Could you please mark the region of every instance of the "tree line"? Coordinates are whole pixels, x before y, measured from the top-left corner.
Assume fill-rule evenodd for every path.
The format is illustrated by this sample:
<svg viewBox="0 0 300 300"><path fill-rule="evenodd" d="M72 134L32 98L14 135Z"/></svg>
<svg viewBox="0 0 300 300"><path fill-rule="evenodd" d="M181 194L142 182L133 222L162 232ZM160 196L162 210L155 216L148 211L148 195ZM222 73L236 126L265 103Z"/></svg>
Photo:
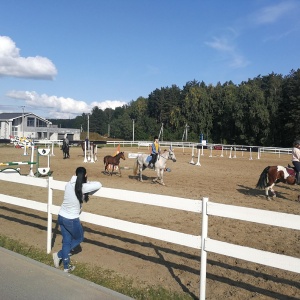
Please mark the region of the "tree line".
<svg viewBox="0 0 300 300"><path fill-rule="evenodd" d="M169 87L158 88L149 94L147 98L140 97L121 107L115 109L107 108L103 111L98 107L93 108L89 117L89 130L108 137L129 140L133 140L133 126L134 128L134 140L151 140L163 130L163 140L170 141L178 141L185 140L193 142L199 142L201 133L209 143L286 147L291 147L293 140L300 137L300 69L291 71L287 76L273 73L266 76L261 75L237 85L230 81L223 83L217 83L215 86L194 80L188 82L181 90L176 84ZM50 120L54 124L58 124L66 128L81 128L87 132L87 113L73 119L67 120Z"/></svg>

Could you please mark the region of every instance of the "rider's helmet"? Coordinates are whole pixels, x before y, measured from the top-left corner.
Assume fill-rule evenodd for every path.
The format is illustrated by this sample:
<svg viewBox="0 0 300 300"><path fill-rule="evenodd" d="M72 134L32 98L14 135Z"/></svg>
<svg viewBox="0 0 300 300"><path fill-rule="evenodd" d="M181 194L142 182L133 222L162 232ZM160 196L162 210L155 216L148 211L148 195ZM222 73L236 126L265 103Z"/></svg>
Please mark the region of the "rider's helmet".
<svg viewBox="0 0 300 300"><path fill-rule="evenodd" d="M293 146L299 146L300 144L300 140L295 140L293 144Z"/></svg>

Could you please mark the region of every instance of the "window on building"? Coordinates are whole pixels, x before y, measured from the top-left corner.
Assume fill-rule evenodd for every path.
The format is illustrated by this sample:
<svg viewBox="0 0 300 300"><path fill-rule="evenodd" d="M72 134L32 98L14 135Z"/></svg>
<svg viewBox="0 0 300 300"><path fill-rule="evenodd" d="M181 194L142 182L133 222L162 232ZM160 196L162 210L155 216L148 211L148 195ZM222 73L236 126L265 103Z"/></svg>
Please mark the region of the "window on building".
<svg viewBox="0 0 300 300"><path fill-rule="evenodd" d="M45 121L37 119L37 127L47 127L47 123Z"/></svg>
<svg viewBox="0 0 300 300"><path fill-rule="evenodd" d="M16 126L12 126L12 135L14 136L18 136L18 127Z"/></svg>
<svg viewBox="0 0 300 300"><path fill-rule="evenodd" d="M27 120L27 127L34 127L34 118L28 117Z"/></svg>
<svg viewBox="0 0 300 300"><path fill-rule="evenodd" d="M16 126L20 124L21 124L22 120L22 118L17 118L19 119L14 119L12 122L12 126Z"/></svg>

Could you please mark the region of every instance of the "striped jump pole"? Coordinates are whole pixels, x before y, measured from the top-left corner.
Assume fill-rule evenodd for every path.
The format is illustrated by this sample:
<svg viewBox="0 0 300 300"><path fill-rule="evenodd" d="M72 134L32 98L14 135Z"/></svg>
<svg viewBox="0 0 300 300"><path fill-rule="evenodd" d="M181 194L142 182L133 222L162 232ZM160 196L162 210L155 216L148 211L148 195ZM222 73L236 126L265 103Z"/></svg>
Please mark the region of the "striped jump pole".
<svg viewBox="0 0 300 300"><path fill-rule="evenodd" d="M0 163L0 166L5 166L20 165L27 165L36 164L36 162L27 161L24 161L20 162L6 162Z"/></svg>
<svg viewBox="0 0 300 300"><path fill-rule="evenodd" d="M26 165L30 165L30 172L28 176L30 176L34 177L33 169L33 165L37 164L38 163L33 161L34 155L34 146L32 146L31 149L32 149L31 156L31 161L21 161L5 162L0 162L0 167L3 166L9 166Z"/></svg>
<svg viewBox="0 0 300 300"><path fill-rule="evenodd" d="M29 165L30 165L30 172L28 176L34 176L32 169L34 164L37 164L37 162L27 161L20 161L18 162L0 162L0 167L2 167L7 166L5 167L12 166ZM0 170L0 172L4 170L6 170L4 169L2 170Z"/></svg>

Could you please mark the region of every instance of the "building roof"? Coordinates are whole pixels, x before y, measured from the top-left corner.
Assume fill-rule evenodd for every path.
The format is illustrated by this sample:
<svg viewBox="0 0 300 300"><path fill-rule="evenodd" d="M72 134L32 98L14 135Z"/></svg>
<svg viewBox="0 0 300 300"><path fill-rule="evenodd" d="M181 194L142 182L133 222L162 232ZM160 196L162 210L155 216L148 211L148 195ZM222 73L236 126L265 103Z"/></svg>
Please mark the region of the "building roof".
<svg viewBox="0 0 300 300"><path fill-rule="evenodd" d="M22 111L21 113L0 113L0 119L3 120L15 119L16 118L22 117L23 113L22 115Z"/></svg>
<svg viewBox="0 0 300 300"><path fill-rule="evenodd" d="M21 112L19 113L0 113L0 120L4 121L9 120L17 119L18 118L23 117L23 113ZM49 124L53 124L50 121L44 118L38 116L33 113L30 112L26 113L24 111L24 116L33 115L42 120L43 120Z"/></svg>

